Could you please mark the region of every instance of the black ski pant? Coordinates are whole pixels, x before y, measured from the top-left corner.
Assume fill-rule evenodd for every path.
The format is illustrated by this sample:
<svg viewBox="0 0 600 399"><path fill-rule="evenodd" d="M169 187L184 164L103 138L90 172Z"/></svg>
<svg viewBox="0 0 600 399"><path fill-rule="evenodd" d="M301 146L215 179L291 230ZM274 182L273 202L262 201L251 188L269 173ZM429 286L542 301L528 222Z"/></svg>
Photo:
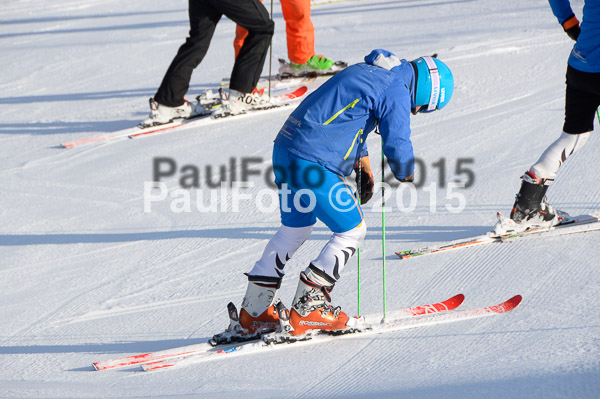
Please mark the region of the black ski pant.
<svg viewBox="0 0 600 399"><path fill-rule="evenodd" d="M600 104L600 73L589 73L580 71L574 68L569 65L567 69L566 82L565 121L563 127L563 131L569 134L579 134L593 131L596 112Z"/></svg>
<svg viewBox="0 0 600 399"><path fill-rule="evenodd" d="M259 0L189 0L189 9L190 31L185 43L181 46L166 73L154 99L160 104L172 107L183 105L184 97L188 90L193 70L200 64L208 49L217 24L223 15L248 30L248 35L235 61L230 80L230 88L242 92L251 92L256 86L261 74L274 30L274 24L265 8Z"/></svg>

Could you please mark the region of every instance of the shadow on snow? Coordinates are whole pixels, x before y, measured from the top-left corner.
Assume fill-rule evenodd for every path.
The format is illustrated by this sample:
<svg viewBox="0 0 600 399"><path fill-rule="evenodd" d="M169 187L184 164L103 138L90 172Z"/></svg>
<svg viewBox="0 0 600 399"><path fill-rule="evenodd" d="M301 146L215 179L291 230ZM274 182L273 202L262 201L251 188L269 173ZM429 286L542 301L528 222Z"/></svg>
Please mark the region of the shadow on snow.
<svg viewBox="0 0 600 399"><path fill-rule="evenodd" d="M245 239L270 239L276 231L277 227L267 228L227 228L149 232L115 233L68 233L46 234L0 234L0 246L51 245L56 245L90 243L110 243L165 240L175 239L214 238ZM387 226L386 231L386 240L400 240L406 242L425 242L454 240L485 233L490 230L490 226L405 226L393 227ZM311 236L311 240L328 240L332 234L326 227L316 227ZM367 239L379 239L381 232L375 228L371 228L367 234Z"/></svg>

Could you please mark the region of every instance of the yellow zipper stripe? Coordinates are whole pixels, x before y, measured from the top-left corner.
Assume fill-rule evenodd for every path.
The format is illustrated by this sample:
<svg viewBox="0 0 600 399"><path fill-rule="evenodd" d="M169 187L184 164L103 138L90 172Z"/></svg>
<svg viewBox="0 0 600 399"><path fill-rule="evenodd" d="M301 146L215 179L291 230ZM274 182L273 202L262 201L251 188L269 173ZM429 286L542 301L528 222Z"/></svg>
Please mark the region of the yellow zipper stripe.
<svg viewBox="0 0 600 399"><path fill-rule="evenodd" d="M360 98L358 98L346 106L335 114L328 120L323 124L326 125L327 125L337 118L337 117L345 111L350 108L353 108L360 100Z"/></svg>
<svg viewBox="0 0 600 399"><path fill-rule="evenodd" d="M351 146L343 159L346 160L348 160L347 159L351 153L359 135L362 135L363 131L363 129L360 129L357 133L354 138Z"/></svg>

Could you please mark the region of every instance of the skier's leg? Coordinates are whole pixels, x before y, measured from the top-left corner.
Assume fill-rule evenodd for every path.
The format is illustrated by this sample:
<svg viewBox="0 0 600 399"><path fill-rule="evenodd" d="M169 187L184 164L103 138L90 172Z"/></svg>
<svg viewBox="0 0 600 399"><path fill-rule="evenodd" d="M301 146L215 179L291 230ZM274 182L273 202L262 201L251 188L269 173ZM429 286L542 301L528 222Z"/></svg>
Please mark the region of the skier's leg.
<svg viewBox="0 0 600 399"><path fill-rule="evenodd" d="M548 147L539 159L529 170L536 178L539 184L543 179L550 180L555 180L559 168L568 158L585 145L593 128L597 109L600 104L600 73L587 73L579 71L569 66L567 70L566 81L565 120L562 133L558 139Z"/></svg>
<svg viewBox="0 0 600 399"><path fill-rule="evenodd" d="M256 86L260 77L274 30L274 24L271 20L265 7L261 4L259 0L211 0L214 6L238 25L248 30L248 36L246 37L237 57L232 71L230 83L230 89L245 93L251 92Z"/></svg>
<svg viewBox="0 0 600 399"><path fill-rule="evenodd" d="M236 36L235 36L233 44L234 44L234 48L235 58L237 58L242 47L244 43L245 39L248 35L248 30L238 25L236 25ZM263 1L264 0L260 0L262 4Z"/></svg>
<svg viewBox="0 0 600 399"><path fill-rule="evenodd" d="M307 240L311 233L313 226L311 225L303 227L289 227L282 224L278 231L271 239L267 245L260 260L256 262L253 268L248 274L250 276L267 276L282 279L285 274L284 268L286 263L293 255L300 246Z"/></svg>
<svg viewBox="0 0 600 399"><path fill-rule="evenodd" d="M559 138L546 149L538 161L523 176L520 190L516 197L515 203L511 212L511 218L518 223L531 220L534 222L531 226L557 223L556 213L547 203L545 199L546 192L555 179L560 166L572 155L586 143L589 137L590 133L588 132L580 134L570 134L563 132Z"/></svg>
<svg viewBox="0 0 600 399"><path fill-rule="evenodd" d="M311 192L313 197L305 202L310 205L311 213L325 223L334 233L319 255L300 276L290 315L290 323L294 329L293 335L301 335L313 330L338 330L348 328L349 317L338 307L334 307L326 303L331 301L330 293L339 277L343 268L365 237L366 228L360 207L350 187L344 178L315 163L292 156L293 167L289 169L287 180L295 193Z"/></svg>
<svg viewBox="0 0 600 399"><path fill-rule="evenodd" d="M294 328L293 335L301 335L315 329L338 330L348 328L349 317L339 308L326 304L331 301L331 292L340 275L341 271L349 259L353 255L365 236L366 232L366 227L364 223L346 232L334 234L318 256L301 275L292 304L290 323Z"/></svg>
<svg viewBox="0 0 600 399"><path fill-rule="evenodd" d="M246 293L244 297L240 314L240 323L245 328L255 332L252 326L256 326L257 322L274 324L274 331L278 326L278 320L274 306L278 289L285 274L284 267L286 263L309 236L312 230L312 225L304 227L295 228L282 225L267 245L260 260L254 266L248 274L248 284Z"/></svg>
<svg viewBox="0 0 600 399"><path fill-rule="evenodd" d="M305 186L309 186L316 181L323 181L318 187L312 189L315 203L312 213L320 220L330 228L333 234L317 258L311 263L312 267L320 270L329 276L330 280L337 281L340 277L342 270L350 258L356 251L366 234L366 226L360 206L354 195L353 190L345 178L330 171L321 166L297 159L299 175L297 179L301 181L306 178ZM311 174L304 173L307 168L311 168ZM310 268L304 272L310 273Z"/></svg>
<svg viewBox="0 0 600 399"><path fill-rule="evenodd" d="M585 145L592 131L597 108L600 104L600 73L584 73L569 66L567 70L566 81L565 122L560 137L547 148L536 163L524 175L521 187L512 210L510 218L525 227L550 225L558 222L555 212L546 202L545 195L548 187L554 180L560 167L566 160Z"/></svg>
<svg viewBox="0 0 600 399"><path fill-rule="evenodd" d="M303 64L307 62L309 58L315 55L314 43L315 37L315 31L314 26L311 20L311 11L310 0L282 0L281 3L283 15L286 22L286 31L288 55L290 61L299 64Z"/></svg>
<svg viewBox="0 0 600 399"><path fill-rule="evenodd" d="M184 104L184 97L188 90L193 70L197 67L204 57L208 49L217 24L223 14L205 0L189 0L189 13L190 27L189 36L186 41L179 49L176 56L171 63L154 98L158 103L170 107L177 107Z"/></svg>
<svg viewBox="0 0 600 399"><path fill-rule="evenodd" d="M242 47L244 43L245 39L248 35L248 30L238 25L236 27L236 35L233 42L234 46L234 57L237 58Z"/></svg>
<svg viewBox="0 0 600 399"><path fill-rule="evenodd" d="M542 183L542 179L553 181L556 177L559 167L571 156L585 145L590 136L590 132L575 134L570 134L563 131L559 138L547 148L536 163L530 168L529 172L534 175L538 183Z"/></svg>
<svg viewBox="0 0 600 399"><path fill-rule="evenodd" d="M304 334L313 329L338 330L348 328L349 317L339 308L326 304L332 300L330 294L344 267L360 245L366 234L366 228L359 205L345 181L341 184L331 182L325 185L329 193L325 202L322 195L325 190L316 190L317 204L314 212L334 233L319 255L300 276L300 280L293 300L290 323L295 328L294 335ZM344 179L337 175L339 181Z"/></svg>
<svg viewBox="0 0 600 399"><path fill-rule="evenodd" d="M349 259L356 251L364 239L367 231L364 221L356 227L348 231L339 233L334 233L317 258L310 264L309 269L318 269L328 276L333 277L333 283L339 279L342 271Z"/></svg>
<svg viewBox="0 0 600 399"><path fill-rule="evenodd" d="M290 158L286 149L275 146L273 152L273 160L275 179L278 189L281 219L282 225L266 246L261 257L247 275L255 277L260 276L282 279L285 273L284 266L297 250L308 238L316 221L315 215L308 210L308 206L302 199L295 203L296 192L291 190L287 182L287 178L294 166L289 164Z"/></svg>
<svg viewBox="0 0 600 399"><path fill-rule="evenodd" d="M275 181L279 188L280 207L282 225L274 236L267 244L260 259L248 274L248 287L244 297L240 314L240 324L252 333L256 332L255 326L261 326L266 331L268 326L280 323L274 307L277 293L285 273L284 268L286 263L296 251L308 238L316 221L316 217L309 212L303 212L296 209L294 200L295 192L291 191L285 182L285 175L289 175L289 157L287 151L276 146L273 152L273 158ZM300 206L305 209L305 205Z"/></svg>

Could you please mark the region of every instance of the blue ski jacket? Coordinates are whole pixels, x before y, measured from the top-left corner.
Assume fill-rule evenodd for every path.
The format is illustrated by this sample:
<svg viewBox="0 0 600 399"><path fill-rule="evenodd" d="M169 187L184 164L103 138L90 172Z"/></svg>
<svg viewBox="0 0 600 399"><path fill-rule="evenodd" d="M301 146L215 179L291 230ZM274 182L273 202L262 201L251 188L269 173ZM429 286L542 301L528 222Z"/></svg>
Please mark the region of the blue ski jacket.
<svg viewBox="0 0 600 399"><path fill-rule="evenodd" d="M574 68L583 72L594 73L600 72L600 1L596 0L588 0L584 3L583 12L583 18L580 26L581 32L568 60L569 65ZM554 14L561 24L574 15L569 0L549 0L550 5Z"/></svg>
<svg viewBox="0 0 600 399"><path fill-rule="evenodd" d="M414 105L415 74L412 64L405 60L401 60L387 50L373 50L365 59L365 62L353 65L338 73L307 97L289 117L281 129L275 140L275 144L286 148L292 153L302 158L319 164L334 172L346 176L350 175L356 162L363 156L367 155L366 136L378 126L384 143L383 150L392 171L399 180L414 174L414 159L412 143L410 139L410 115Z"/></svg>

